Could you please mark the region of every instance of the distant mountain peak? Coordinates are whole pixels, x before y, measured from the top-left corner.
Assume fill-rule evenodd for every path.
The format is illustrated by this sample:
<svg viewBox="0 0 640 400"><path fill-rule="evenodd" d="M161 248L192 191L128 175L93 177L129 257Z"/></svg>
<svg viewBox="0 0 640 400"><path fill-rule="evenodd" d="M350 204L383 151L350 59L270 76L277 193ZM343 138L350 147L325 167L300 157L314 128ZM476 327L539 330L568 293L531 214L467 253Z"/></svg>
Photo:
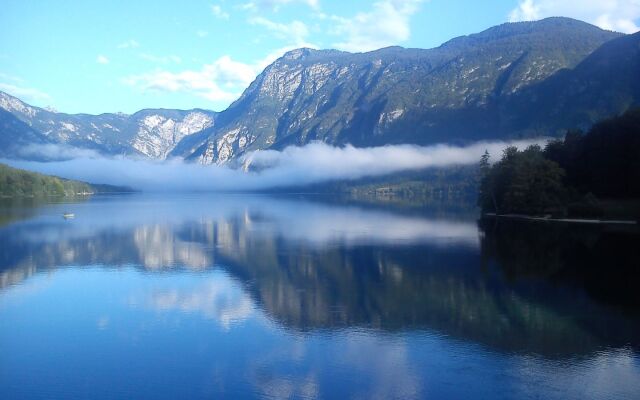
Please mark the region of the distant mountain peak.
<svg viewBox="0 0 640 400"><path fill-rule="evenodd" d="M35 107L30 106L19 99L7 93L0 91L0 108L1 108L11 113L15 113L31 117L35 116L38 113L39 109Z"/></svg>
<svg viewBox="0 0 640 400"><path fill-rule="evenodd" d="M298 60L308 56L317 50L305 47L302 48L298 48L287 52L282 56L283 59L288 60Z"/></svg>
<svg viewBox="0 0 640 400"><path fill-rule="evenodd" d="M43 142L63 144L83 148L88 148L106 154L136 154L163 160L181 139L212 126L217 113L204 110L146 109L130 115L122 113L104 113L99 115L83 114L68 114L31 106L4 92L0 92L0 134L3 138L0 144L5 148L0 150L0 156L18 156L12 149L19 145L24 145L26 141L38 144Z"/></svg>

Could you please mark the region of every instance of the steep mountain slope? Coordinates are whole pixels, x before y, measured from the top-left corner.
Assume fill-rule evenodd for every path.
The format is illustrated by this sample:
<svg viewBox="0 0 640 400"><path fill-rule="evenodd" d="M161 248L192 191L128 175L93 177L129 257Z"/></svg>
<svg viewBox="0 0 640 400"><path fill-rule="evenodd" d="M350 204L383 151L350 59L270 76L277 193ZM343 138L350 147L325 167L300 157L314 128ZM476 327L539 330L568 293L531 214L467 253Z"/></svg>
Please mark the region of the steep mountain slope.
<svg viewBox="0 0 640 400"><path fill-rule="evenodd" d="M551 18L540 21L500 25L478 34L454 39L435 49L426 50L391 47L367 53L354 54L332 50L321 51L302 49L291 51L265 69L236 102L218 116L216 126L183 140L172 153L204 163L225 163L249 150L283 147L290 144L303 144L316 139L336 144L352 143L357 146L365 146L398 143L428 144L438 142L461 142L518 135L509 122L512 116L500 106L525 89L541 82L563 69L573 68L604 43L621 36L582 22L564 18Z"/></svg>
<svg viewBox="0 0 640 400"><path fill-rule="evenodd" d="M48 143L47 138L43 135L30 127L25 123L9 112L0 108L0 157L13 157L19 154L21 150L30 145L35 144L44 144Z"/></svg>
<svg viewBox="0 0 640 400"><path fill-rule="evenodd" d="M585 130L598 121L620 114L624 111L640 104L640 32L615 39L606 43L590 55L573 69L561 71L548 79L523 91L509 99L509 103L504 105L512 116L517 116L513 124L513 129L557 133L558 129L567 128L581 128Z"/></svg>
<svg viewBox="0 0 640 400"><path fill-rule="evenodd" d="M213 126L216 113L198 109L186 111L178 110L143 110L131 115L116 113L96 115L58 113L29 105L5 93L0 92L0 109L11 113L34 130L45 136L49 142L66 144L78 147L92 149L107 154L138 154L157 159L164 159L177 143L185 137L209 127Z"/></svg>

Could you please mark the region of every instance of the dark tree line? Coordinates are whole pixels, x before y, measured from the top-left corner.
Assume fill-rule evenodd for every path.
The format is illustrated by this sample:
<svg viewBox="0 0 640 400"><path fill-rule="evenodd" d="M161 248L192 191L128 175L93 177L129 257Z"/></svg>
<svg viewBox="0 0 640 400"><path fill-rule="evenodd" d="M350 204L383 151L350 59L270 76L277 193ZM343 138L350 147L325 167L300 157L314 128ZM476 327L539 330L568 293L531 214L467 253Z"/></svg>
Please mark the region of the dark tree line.
<svg viewBox="0 0 640 400"><path fill-rule="evenodd" d="M509 147L504 151L500 160L491 165L489 153L485 153L480 162L481 179L478 202L484 212L536 214L550 214L594 216L600 214L598 199L640 199L640 109L633 109L621 116L598 123L586 135L580 131L568 131L565 138L549 142L544 149L536 145L521 151L514 147Z"/></svg>
<svg viewBox="0 0 640 400"><path fill-rule="evenodd" d="M0 197L27 197L50 196L71 196L79 193L94 192L93 188L89 185L85 183L63 179L57 177L44 175L23 170L12 168L0 163Z"/></svg>

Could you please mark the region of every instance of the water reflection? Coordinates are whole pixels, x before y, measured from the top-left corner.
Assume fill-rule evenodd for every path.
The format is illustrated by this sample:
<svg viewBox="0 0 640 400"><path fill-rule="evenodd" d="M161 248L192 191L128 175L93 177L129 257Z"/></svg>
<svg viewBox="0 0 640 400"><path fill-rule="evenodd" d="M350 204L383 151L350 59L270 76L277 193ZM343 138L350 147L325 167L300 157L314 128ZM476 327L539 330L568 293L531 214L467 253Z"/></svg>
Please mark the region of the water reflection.
<svg viewBox="0 0 640 400"><path fill-rule="evenodd" d="M156 288L150 293L146 297L141 303L156 310L164 312L171 311L177 311L185 313L197 313L206 318L213 319L228 329L231 324L247 319L254 311L252 300L241 287L241 286L226 276L216 272L212 277L208 277L204 282L200 282L192 287L183 288L170 286L166 287ZM139 301L135 298L131 300L131 305L138 305Z"/></svg>
<svg viewBox="0 0 640 400"><path fill-rule="evenodd" d="M563 228L501 222L478 230L474 220L434 220L424 216L410 216L357 207L259 197L193 197L179 202L147 197L109 198L73 205L77 218L69 222L58 217L70 205L49 205L35 216L0 229L0 286L14 285L42 270L76 265L139 266L150 271L180 268L199 271L219 265L243 283L243 287L267 313L288 328L303 330L355 326L389 330L425 328L510 351L529 351L547 355L594 351L607 344L636 346L634 317L627 319L604 307L607 300L633 306L638 299L631 280L640 259L637 246L631 245L639 236L629 232L604 232L600 229L581 229L576 233ZM170 289L154 294L152 301L159 308L200 309L205 314L218 313L217 292L221 285L211 281L186 293ZM250 309L247 299L240 300L236 293L236 304L226 312L242 314Z"/></svg>
<svg viewBox="0 0 640 400"><path fill-rule="evenodd" d="M569 397L563 385L576 381L607 399L614 381L620 397L640 390L632 378L638 376L639 319L636 287L640 257L637 230L483 222L479 227L474 218L402 212L349 204L255 196L196 196L176 198L130 196L97 198L84 202L31 208L0 228L0 314L11 310L21 288L36 287L48 273L60 274L57 286L71 288L63 299L93 306L82 297L92 292L104 301L90 316L95 331L114 332L136 346L152 332L181 332L193 326L189 341L198 352L190 357L211 356L199 366L207 370L208 393L225 393L224 387L268 397L360 397L372 398L442 396L493 397L482 382L504 381L504 392L521 397L536 397L540 392L529 384L533 378L547 382L545 397ZM458 388L454 375L468 374L467 388ZM62 211L75 212L76 220L61 219ZM235 339L222 336L208 337L218 328ZM242 379L230 377L229 370L242 371ZM193 349L169 337L167 342ZM333 385L337 373L342 383ZM12 335L0 329L4 339Z"/></svg>

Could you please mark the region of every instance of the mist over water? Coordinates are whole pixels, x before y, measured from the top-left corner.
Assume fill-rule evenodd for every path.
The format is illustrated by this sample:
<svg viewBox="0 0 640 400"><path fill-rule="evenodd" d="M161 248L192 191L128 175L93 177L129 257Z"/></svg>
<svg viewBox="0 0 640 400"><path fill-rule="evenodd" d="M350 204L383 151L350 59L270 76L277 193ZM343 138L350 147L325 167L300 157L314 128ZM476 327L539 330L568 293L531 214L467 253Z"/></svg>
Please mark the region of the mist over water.
<svg viewBox="0 0 640 400"><path fill-rule="evenodd" d="M317 142L300 147L290 146L281 151L271 150L251 152L240 159L242 165L250 169L213 165L202 165L177 159L157 161L119 156L107 157L85 150L47 145L41 147L31 146L28 150L30 156L39 155L56 161L45 162L10 160L2 160L12 166L51 175L93 183L127 186L137 189L151 192L172 191L254 191L289 186L300 186L336 180L350 180L368 177L376 177L406 171L476 164L486 149L496 160L507 146L515 146L521 149L533 144L544 144L548 139L538 138L529 140L507 141L484 141L465 146L455 146L444 144L429 146L401 145L361 148L351 146L337 147Z"/></svg>

